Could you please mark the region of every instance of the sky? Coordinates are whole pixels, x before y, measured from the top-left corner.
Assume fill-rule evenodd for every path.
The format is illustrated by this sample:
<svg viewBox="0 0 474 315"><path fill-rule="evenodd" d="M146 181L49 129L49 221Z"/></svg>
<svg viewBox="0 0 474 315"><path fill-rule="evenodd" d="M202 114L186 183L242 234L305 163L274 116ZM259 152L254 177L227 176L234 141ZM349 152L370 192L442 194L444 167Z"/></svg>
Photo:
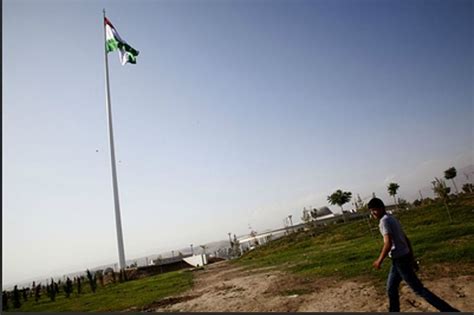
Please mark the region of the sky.
<svg viewBox="0 0 474 315"><path fill-rule="evenodd" d="M373 192L388 203L387 183L394 181L400 184L399 197L409 199L446 169L474 164L473 61L473 1L339 0L235 0L115 1L3 0L3 124L2 273L4 286L30 278L76 271L118 261L105 103L103 8L123 39L140 52L136 65L121 66L117 52L109 53L110 85L125 254L127 259L228 238L227 233L240 234L281 227L288 214L298 224L304 207L328 206L327 196L339 188L368 200Z"/></svg>

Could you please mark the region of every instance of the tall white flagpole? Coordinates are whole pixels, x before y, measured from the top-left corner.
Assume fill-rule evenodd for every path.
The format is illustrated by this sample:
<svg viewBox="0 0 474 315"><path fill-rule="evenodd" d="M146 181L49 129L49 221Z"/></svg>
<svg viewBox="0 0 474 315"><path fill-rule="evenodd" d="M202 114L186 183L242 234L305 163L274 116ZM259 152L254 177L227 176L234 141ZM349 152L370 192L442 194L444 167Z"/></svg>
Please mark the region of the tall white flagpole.
<svg viewBox="0 0 474 315"><path fill-rule="evenodd" d="M105 9L103 9L104 40L105 69L106 91L106 105L108 126L109 142L110 146L111 162L112 176L115 212L115 216L119 257L119 263L120 271L126 267L123 238L121 219L120 211L119 196L117 180L116 164L115 155L113 132L112 119L112 114L110 98L109 76L108 63L108 56L106 46L106 38L105 15Z"/></svg>

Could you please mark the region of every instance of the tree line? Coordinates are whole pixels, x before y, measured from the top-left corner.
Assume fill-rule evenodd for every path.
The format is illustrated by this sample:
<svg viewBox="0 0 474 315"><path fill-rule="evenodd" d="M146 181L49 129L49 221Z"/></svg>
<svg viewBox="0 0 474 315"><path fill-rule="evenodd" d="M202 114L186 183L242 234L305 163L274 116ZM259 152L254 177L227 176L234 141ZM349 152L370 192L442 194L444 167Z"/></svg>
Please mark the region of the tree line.
<svg viewBox="0 0 474 315"><path fill-rule="evenodd" d="M16 309L20 308L22 304L26 302L30 299L37 303L42 299L48 299L53 302L55 301L58 296L62 294L66 298L70 298L75 291L77 297L84 294L84 285L88 285L92 294L96 293L99 284L102 288L106 286L104 279L104 275L101 270L93 273L87 269L85 277L84 275L75 277L71 280L68 276L64 282L60 280L56 281L51 277L51 282L44 284L38 283L37 285L34 280L31 287L22 287L20 290L16 284L13 289L14 290L8 291L4 290L2 293L2 309L5 311L11 309ZM128 280L127 274L123 269L118 273L113 272L108 273L111 283L124 282Z"/></svg>
<svg viewBox="0 0 474 315"><path fill-rule="evenodd" d="M457 175L457 171L455 167L451 167L444 171L444 179L435 177L432 183L432 189L435 195L444 203L450 222L452 222L451 213L448 205L449 197L450 199L451 188L447 186L445 180L451 180L455 189L457 195L459 192L456 183L454 179ZM346 221L345 210L343 209L343 205L349 202L352 198L352 193L349 191L344 191L339 189L327 197L328 204L340 206L343 216L343 220ZM387 185L387 191L394 201L394 205L398 208L406 208L409 204L407 201L401 198L396 199L398 190L400 187L399 183L392 182ZM305 207L301 218L303 222L307 223L318 217L317 209L307 210ZM358 194L357 199L354 203L357 211L367 211L366 206ZM474 185L471 183L467 183L462 186L463 193L469 194L474 192ZM416 199L413 203L414 206L418 206L424 203L428 203L432 200L428 198L423 199L421 196L421 200ZM465 174L467 179L469 179L468 175Z"/></svg>

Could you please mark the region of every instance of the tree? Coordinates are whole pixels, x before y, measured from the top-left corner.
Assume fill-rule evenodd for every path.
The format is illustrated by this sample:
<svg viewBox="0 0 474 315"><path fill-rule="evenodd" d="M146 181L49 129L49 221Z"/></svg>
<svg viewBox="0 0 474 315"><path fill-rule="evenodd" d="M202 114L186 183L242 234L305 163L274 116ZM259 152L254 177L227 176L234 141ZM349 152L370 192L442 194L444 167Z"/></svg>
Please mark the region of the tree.
<svg viewBox="0 0 474 315"><path fill-rule="evenodd" d="M37 287L36 285L35 292L35 302L38 302L39 298L40 300L41 292L41 282L40 285L39 283Z"/></svg>
<svg viewBox="0 0 474 315"><path fill-rule="evenodd" d="M58 290L56 288L57 284L54 281L54 279L51 279L50 292L50 297L51 301L53 301L54 303L56 295Z"/></svg>
<svg viewBox="0 0 474 315"><path fill-rule="evenodd" d="M87 278L88 278L91 289L92 292L95 293L97 286L97 279L94 274L94 277L88 269L87 272Z"/></svg>
<svg viewBox="0 0 474 315"><path fill-rule="evenodd" d="M65 284L64 285L64 291L67 299L68 297L69 299L71 292L72 294L73 289L72 282L69 278L70 277L68 277Z"/></svg>
<svg viewBox="0 0 474 315"><path fill-rule="evenodd" d="M27 291L23 286L22 291L22 295L25 302L27 302L28 296Z"/></svg>
<svg viewBox="0 0 474 315"><path fill-rule="evenodd" d="M81 285L81 277L78 277L77 280L77 293L80 294L81 294L81 288L82 290Z"/></svg>
<svg viewBox="0 0 474 315"><path fill-rule="evenodd" d="M396 183L393 183L393 182L389 184L387 188L390 195L391 196L393 197L395 205L397 206L397 210L398 208L397 202L396 200L397 190L398 190L400 186Z"/></svg>
<svg viewBox="0 0 474 315"><path fill-rule="evenodd" d="M8 305L8 295L7 291L3 291L2 294L2 310L4 311L8 310L9 306Z"/></svg>
<svg viewBox="0 0 474 315"><path fill-rule="evenodd" d="M455 176L456 178L457 172L455 168L456 167L452 167L444 171L445 177L445 179L449 180L450 178L452 181L457 194L459 193L456 185L454 180Z"/></svg>
<svg viewBox="0 0 474 315"><path fill-rule="evenodd" d="M435 177L435 181L432 182L433 186L433 190L436 195L442 200L448 213L449 219L452 224L452 220L450 212L447 201L448 201L449 194L451 190L448 186L447 188L445 181L441 179Z"/></svg>
<svg viewBox="0 0 474 315"><path fill-rule="evenodd" d="M20 308L21 306L20 295L19 291L17 287L17 285L14 286L13 295L13 307L16 308Z"/></svg>
<svg viewBox="0 0 474 315"><path fill-rule="evenodd" d="M343 192L342 190L338 190L326 198L331 205L337 205L341 207L341 210L343 214L344 221L346 221L346 218L344 214L343 205L351 200L352 194L351 192Z"/></svg>
<svg viewBox="0 0 474 315"><path fill-rule="evenodd" d="M470 183L467 183L462 186L462 190L466 193L472 193L474 190L474 185Z"/></svg>
<svg viewBox="0 0 474 315"><path fill-rule="evenodd" d="M30 292L30 297L33 296L33 295L36 291L36 286L35 281L33 281L32 286L32 288Z"/></svg>
<svg viewBox="0 0 474 315"><path fill-rule="evenodd" d="M418 199L417 199L413 201L413 205L416 207L421 206L422 203L423 202Z"/></svg>

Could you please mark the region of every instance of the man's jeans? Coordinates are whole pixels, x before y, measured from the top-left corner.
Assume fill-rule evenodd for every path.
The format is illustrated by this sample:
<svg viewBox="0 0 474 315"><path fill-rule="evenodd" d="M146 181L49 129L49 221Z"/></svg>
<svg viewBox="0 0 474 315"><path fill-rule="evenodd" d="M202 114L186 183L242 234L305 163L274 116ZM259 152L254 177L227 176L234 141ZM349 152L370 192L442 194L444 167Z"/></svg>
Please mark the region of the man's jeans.
<svg viewBox="0 0 474 315"><path fill-rule="evenodd" d="M389 312L400 312L399 291L399 283L403 280L407 283L416 294L424 298L426 301L439 310L443 312L460 312L451 306L433 293L426 289L418 278L413 269L411 255L406 255L399 258L392 259L392 264L387 281L387 291L389 299Z"/></svg>

